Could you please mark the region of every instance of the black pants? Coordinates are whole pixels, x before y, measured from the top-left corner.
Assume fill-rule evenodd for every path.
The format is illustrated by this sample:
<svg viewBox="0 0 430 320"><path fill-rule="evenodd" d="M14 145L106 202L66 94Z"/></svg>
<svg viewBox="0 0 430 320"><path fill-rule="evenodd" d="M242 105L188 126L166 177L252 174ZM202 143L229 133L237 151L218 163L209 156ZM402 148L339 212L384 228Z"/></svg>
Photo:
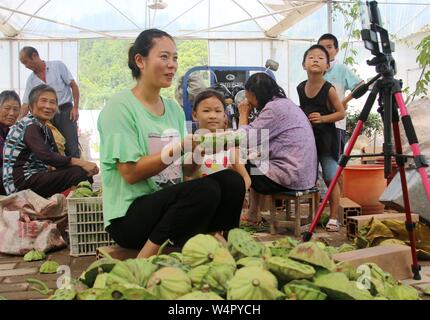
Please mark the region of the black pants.
<svg viewBox="0 0 430 320"><path fill-rule="evenodd" d="M148 239L159 246L169 239L173 242L175 247L182 247L188 239L195 235L202 233L206 234L219 231L227 231L239 226L241 210L245 194L245 186L243 178L236 172L231 170L225 170L202 178L178 184L154 193L137 198L130 206L125 217L113 220L107 230L118 244L123 247L133 249L141 249Z"/></svg>
<svg viewBox="0 0 430 320"><path fill-rule="evenodd" d="M64 137L66 142L65 145L65 155L77 158L80 158L80 153L78 137L77 126L77 122L73 122L70 118L70 113L73 107L72 103L67 103L59 106L59 113L56 114L52 121L53 125L57 128Z"/></svg>
<svg viewBox="0 0 430 320"><path fill-rule="evenodd" d="M63 169L58 169L54 171L48 172L38 173L33 175L21 185L17 185L18 190L23 190L30 189L41 196L47 198L57 193L60 193L78 184L83 181L90 180L87 176L87 172L80 167L75 166L71 166Z"/></svg>
<svg viewBox="0 0 430 320"><path fill-rule="evenodd" d="M260 175L252 174L251 168L256 168L254 165L248 162L245 167L251 178L251 188L257 192L257 193L265 195L269 195L283 192L292 191L292 190L285 187L277 183L264 175Z"/></svg>

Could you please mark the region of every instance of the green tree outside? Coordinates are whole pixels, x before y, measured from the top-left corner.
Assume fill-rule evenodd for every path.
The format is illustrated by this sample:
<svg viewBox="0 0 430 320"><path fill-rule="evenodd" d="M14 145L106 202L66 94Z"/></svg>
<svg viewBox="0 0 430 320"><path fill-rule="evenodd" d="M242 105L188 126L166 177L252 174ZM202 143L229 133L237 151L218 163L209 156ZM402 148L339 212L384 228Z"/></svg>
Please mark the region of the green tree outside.
<svg viewBox="0 0 430 320"><path fill-rule="evenodd" d="M82 109L102 109L111 96L118 92L127 88L131 88L134 84L128 65L128 51L133 40L84 40L79 42L79 81L81 93L81 102L80 104ZM179 57L179 68L177 74L177 79L192 67L208 64L208 45L207 41L201 40L178 41L177 46ZM174 98L174 94L176 81L170 88L162 90L162 95L170 98Z"/></svg>

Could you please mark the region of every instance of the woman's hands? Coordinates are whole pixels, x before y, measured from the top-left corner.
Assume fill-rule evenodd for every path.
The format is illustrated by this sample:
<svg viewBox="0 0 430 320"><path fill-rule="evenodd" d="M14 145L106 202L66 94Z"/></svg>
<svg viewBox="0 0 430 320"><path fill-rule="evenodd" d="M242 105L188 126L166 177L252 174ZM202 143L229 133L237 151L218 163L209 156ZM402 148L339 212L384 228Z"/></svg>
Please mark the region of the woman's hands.
<svg viewBox="0 0 430 320"><path fill-rule="evenodd" d="M79 159L75 158L72 158L70 164L70 165L74 166L78 166L80 167L88 173L88 177L90 177L98 174L99 173L99 169L97 165L95 163Z"/></svg>
<svg viewBox="0 0 430 320"><path fill-rule="evenodd" d="M238 107L239 113L239 125L247 125L249 124L249 120L248 119L253 109L252 105L249 103L247 99L245 99L240 103Z"/></svg>

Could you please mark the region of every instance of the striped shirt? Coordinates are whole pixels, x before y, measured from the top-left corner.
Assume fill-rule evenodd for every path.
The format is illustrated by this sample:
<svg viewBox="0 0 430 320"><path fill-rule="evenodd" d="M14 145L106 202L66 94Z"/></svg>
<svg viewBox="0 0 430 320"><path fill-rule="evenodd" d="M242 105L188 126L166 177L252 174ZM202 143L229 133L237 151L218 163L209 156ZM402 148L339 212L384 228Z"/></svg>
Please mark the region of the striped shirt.
<svg viewBox="0 0 430 320"><path fill-rule="evenodd" d="M21 190L20 186L32 176L37 173L48 172L48 165L57 168L67 166L72 158L59 155L51 130L40 122L31 114L29 114L14 125L10 130L5 142L3 153L3 182L7 195L11 194Z"/></svg>

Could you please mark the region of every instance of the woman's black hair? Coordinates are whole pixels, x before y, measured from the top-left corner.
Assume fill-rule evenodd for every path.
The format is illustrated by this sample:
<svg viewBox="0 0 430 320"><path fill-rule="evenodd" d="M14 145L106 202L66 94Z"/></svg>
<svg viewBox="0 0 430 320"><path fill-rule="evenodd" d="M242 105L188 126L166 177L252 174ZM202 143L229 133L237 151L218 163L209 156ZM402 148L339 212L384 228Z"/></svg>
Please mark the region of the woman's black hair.
<svg viewBox="0 0 430 320"><path fill-rule="evenodd" d="M18 102L19 106L21 106L21 101L19 96L15 91L9 90L7 90L0 93L0 106L4 104L6 101L13 100L17 102Z"/></svg>
<svg viewBox="0 0 430 320"><path fill-rule="evenodd" d="M167 33L158 29L149 29L140 33L140 34L136 39L134 43L129 50L129 56L128 65L132 72L133 78L138 79L140 76L140 70L137 65L135 61L135 55L139 54L144 57L148 56L151 49L153 48L154 44L153 40L156 39L166 37L174 41L173 37Z"/></svg>
<svg viewBox="0 0 430 320"><path fill-rule="evenodd" d="M272 77L265 73L256 73L251 76L247 81L245 85L245 90L253 93L256 97L258 104L258 109L264 108L267 103L271 101L276 97L282 98L286 98L285 92L276 82Z"/></svg>
<svg viewBox="0 0 430 320"><path fill-rule="evenodd" d="M315 44L317 45L312 45L305 53L303 58L302 65L306 64L305 63L306 58L310 51L315 50L313 49L318 49L322 51L323 51L326 56L327 60L327 63L330 63L330 57L328 52L325 47L324 47L321 45Z"/></svg>
<svg viewBox="0 0 430 320"><path fill-rule="evenodd" d="M225 106L225 104L223 95L218 91L212 89L208 89L201 92L196 96L193 107L193 111L196 111L199 104L203 101L212 97L213 97L217 98L222 104L224 108Z"/></svg>

